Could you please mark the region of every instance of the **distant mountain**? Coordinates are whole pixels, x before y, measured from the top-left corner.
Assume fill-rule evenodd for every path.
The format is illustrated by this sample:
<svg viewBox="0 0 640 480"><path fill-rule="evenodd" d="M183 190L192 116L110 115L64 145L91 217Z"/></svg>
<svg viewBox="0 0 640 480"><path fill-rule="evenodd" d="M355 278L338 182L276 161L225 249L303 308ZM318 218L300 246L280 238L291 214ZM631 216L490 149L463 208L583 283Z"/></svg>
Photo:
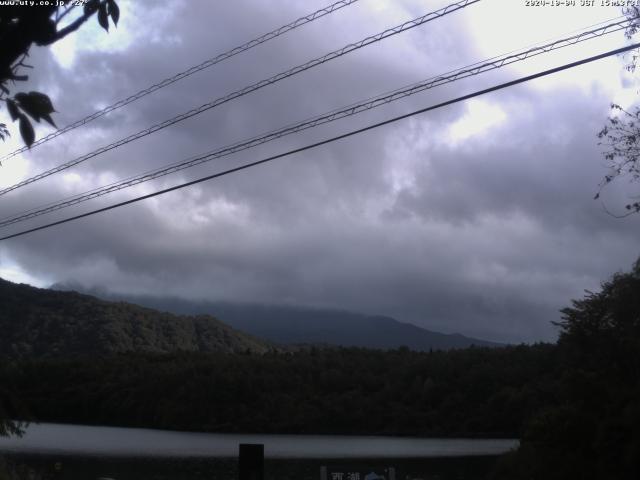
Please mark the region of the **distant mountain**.
<svg viewBox="0 0 640 480"><path fill-rule="evenodd" d="M466 348L472 345L481 346L498 346L498 344L464 336L459 334L446 334L430 331L409 323L404 323L387 316L374 316L338 310L282 306L220 303L205 305L194 311L211 312L235 328L275 342L285 344L316 343L384 349L392 349L404 346L416 351L443 350L455 348Z"/></svg>
<svg viewBox="0 0 640 480"><path fill-rule="evenodd" d="M21 358L33 358L105 355L129 351L166 353L180 351L210 352L214 351L233 352L245 351L264 352L272 348L268 343L237 331L209 315L183 316L158 311L122 302L111 302L75 292L66 292L35 288L24 284L16 284L0 279L0 357Z"/></svg>
<svg viewBox="0 0 640 480"><path fill-rule="evenodd" d="M233 327L248 333L279 344L323 344L384 349L393 349L404 345L416 351L444 350L474 346L502 346L502 344L472 338L457 334L444 334L431 331L384 316L372 316L338 310L289 306L197 301L191 301L175 298L164 298L148 296L123 296L96 289L87 291L92 294L107 299L118 299L177 314L211 314ZM78 286L57 284L51 288L79 290Z"/></svg>

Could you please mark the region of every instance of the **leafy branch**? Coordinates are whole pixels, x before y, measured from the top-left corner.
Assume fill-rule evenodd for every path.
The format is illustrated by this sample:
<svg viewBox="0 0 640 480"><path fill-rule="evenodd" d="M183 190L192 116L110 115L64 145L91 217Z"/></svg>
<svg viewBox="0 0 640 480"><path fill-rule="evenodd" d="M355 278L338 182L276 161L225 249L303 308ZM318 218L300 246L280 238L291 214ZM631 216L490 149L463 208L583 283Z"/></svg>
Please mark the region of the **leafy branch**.
<svg viewBox="0 0 640 480"><path fill-rule="evenodd" d="M607 120L604 126L598 134L600 140L599 145L607 147L603 153L604 157L608 162L609 172L600 183L598 191L594 199L600 198L602 191L616 179L626 177L633 182L640 182L640 107L635 107L631 112L616 104L611 104L612 113ZM640 6L630 6L623 9L623 14L630 20L630 24L625 30L626 39L630 40L640 31ZM615 217L620 218L636 213L640 213L640 201L635 201L640 197L631 197L632 201L625 205L626 213L621 215L611 214L605 207L605 211ZM624 68L631 73L635 72L640 55L636 49L633 54L631 60Z"/></svg>
<svg viewBox="0 0 640 480"><path fill-rule="evenodd" d="M35 140L35 132L31 120L38 122L42 120L57 128L51 116L55 110L49 97L44 93L33 91L27 93L21 92L11 96L10 88L18 82L27 81L29 77L20 71L26 68L33 68L25 63L30 47L34 44L38 46L48 46L64 38L78 29L95 15L100 26L108 33L110 21L117 27L120 16L120 10L115 0L89 0L84 6L81 14L63 28L59 28L61 21L77 8L73 6L39 6L35 8L31 6L9 5L0 9L0 43L3 47L0 51L0 100L4 102L12 122L17 122L21 136L26 145L30 147ZM0 139L4 141L10 134L6 124L0 122Z"/></svg>
<svg viewBox="0 0 640 480"><path fill-rule="evenodd" d="M627 177L636 182L640 180L640 107L636 107L633 111L629 111L616 104L611 104L611 109L619 114L611 115L602 129L597 135L602 141L598 144L606 146L606 151L602 153L609 163L610 173L605 176L599 186L599 190L594 198L598 199L603 189L617 178ZM624 206L628 213L623 216L640 212L640 201L633 201Z"/></svg>

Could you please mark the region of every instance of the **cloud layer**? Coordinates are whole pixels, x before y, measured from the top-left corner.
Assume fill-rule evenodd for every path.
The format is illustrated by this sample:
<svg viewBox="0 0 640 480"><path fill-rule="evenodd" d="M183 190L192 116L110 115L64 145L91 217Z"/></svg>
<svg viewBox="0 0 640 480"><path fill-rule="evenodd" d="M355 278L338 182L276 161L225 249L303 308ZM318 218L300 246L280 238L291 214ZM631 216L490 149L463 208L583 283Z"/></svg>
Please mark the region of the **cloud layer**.
<svg viewBox="0 0 640 480"><path fill-rule="evenodd" d="M73 281L118 291L199 298L327 306L388 315L429 328L504 341L553 340L556 333L550 322L559 318L558 310L617 270L626 269L638 255L638 218L614 219L592 198L606 169L595 135L604 122L610 101L628 85L618 60L611 60L607 76L588 68L547 83L524 85L436 111L266 165L94 217L0 244L0 272L19 271L42 283ZM242 98L92 160L83 165L1 198L0 215L4 216L243 139L482 59L478 34L493 34L476 25L482 3ZM125 4L121 26L107 35L92 26L79 33L74 43L34 53L32 87L51 93L63 125L146 86L324 5L320 2L171 2L147 5ZM2 168L4 186L230 92L424 12L422 3L364 1L154 94L114 114L10 161ZM47 218L53 220L273 154L513 78L524 66L450 84L349 120L344 120L137 187ZM605 200L614 207L622 194L612 190ZM8 150L20 144L15 140L0 147Z"/></svg>

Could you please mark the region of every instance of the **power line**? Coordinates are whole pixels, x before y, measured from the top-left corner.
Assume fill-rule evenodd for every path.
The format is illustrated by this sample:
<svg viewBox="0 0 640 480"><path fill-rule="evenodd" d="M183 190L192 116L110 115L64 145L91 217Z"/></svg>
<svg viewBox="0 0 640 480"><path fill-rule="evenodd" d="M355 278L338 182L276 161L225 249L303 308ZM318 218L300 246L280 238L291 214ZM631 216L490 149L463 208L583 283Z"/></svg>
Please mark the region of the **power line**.
<svg viewBox="0 0 640 480"><path fill-rule="evenodd" d="M364 47L446 15L478 2L482 0L461 0L443 8L406 22L402 24L336 50L303 64L260 81L169 119L72 160L13 185L0 190L0 196L9 192L69 168L101 154L187 119L225 103L272 84L332 60Z"/></svg>
<svg viewBox="0 0 640 480"><path fill-rule="evenodd" d="M105 207L19 232L6 236L0 237L0 241L7 240L90 216L171 192L259 165L281 158L305 151L359 134L389 124L423 113L457 103L489 93L552 74L615 55L640 47L640 42L600 54L524 77L481 90L434 105L427 107L358 129L295 149L236 167L158 191Z"/></svg>
<svg viewBox="0 0 640 480"><path fill-rule="evenodd" d="M444 84L449 83L495 69L542 54L579 43L624 29L632 21L624 20L609 24L568 37L560 39L519 52L502 55L433 77L423 81L356 103L268 133L184 160L116 182L52 203L31 209L24 212L0 219L0 228L30 219L87 201L207 162L260 145L279 138L372 109Z"/></svg>
<svg viewBox="0 0 640 480"><path fill-rule="evenodd" d="M95 112L90 115L51 133L33 143L30 147L24 146L0 158L0 162L31 149L63 134L88 123L129 104L143 97L223 61L282 35L297 28L336 11L359 0L341 0L328 6L300 18L290 23L220 54L186 70L178 73L113 104Z"/></svg>

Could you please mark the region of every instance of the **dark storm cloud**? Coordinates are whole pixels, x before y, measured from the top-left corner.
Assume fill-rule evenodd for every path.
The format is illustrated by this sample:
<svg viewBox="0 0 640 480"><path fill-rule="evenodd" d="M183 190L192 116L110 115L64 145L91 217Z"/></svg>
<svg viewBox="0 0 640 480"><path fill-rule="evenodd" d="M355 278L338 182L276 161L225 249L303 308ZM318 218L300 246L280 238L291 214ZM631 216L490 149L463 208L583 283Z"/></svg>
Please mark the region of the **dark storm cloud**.
<svg viewBox="0 0 640 480"><path fill-rule="evenodd" d="M1 245L0 252L32 275L55 282L72 281L119 291L177 295L196 298L321 305L389 315L427 327L499 340L528 341L553 338L557 310L617 269L626 268L638 253L637 220L614 221L591 199L604 170L595 137L610 99L603 93L587 94L579 89L561 88L549 92L526 86L482 99L504 111L505 118L484 132L456 142L451 139L450 125L467 115L467 105L461 104L274 163ZM56 177L3 198L2 213L15 211L225 145L475 61L461 18L447 18L259 91L69 170L66 182ZM121 51L78 51L73 69L60 68L47 51L39 53L35 85L55 83L62 125L89 112L104 99L116 99L231 47L324 4L258 2L172 2L170 10L132 11L131 15L144 21L132 45ZM34 173L65 160L389 26L391 22L362 3L162 90L86 129L28 153ZM505 77L502 73L447 86L363 116L295 136L96 202L95 207L281 151L480 88ZM408 14L422 15L424 6L407 3Z"/></svg>

